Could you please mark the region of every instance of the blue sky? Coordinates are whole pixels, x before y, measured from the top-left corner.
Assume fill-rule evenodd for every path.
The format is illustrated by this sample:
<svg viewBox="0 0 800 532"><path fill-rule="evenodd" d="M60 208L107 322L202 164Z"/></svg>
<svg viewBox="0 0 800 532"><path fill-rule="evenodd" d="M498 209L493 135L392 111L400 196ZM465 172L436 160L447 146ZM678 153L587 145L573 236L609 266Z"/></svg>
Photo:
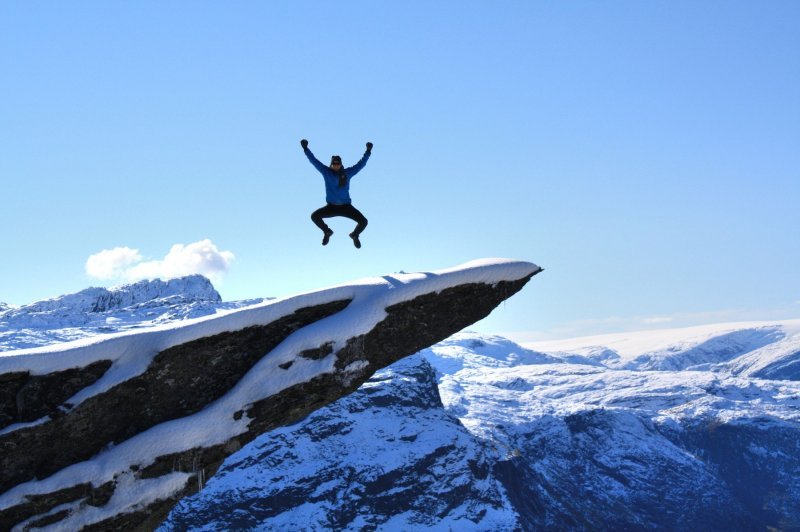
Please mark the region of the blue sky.
<svg viewBox="0 0 800 532"><path fill-rule="evenodd" d="M19 304L111 282L86 275L88 257L120 246L138 250L139 261L162 261L173 246L209 240L218 252L235 256L216 283L225 300L293 294L367 276L447 268L478 257L506 257L534 261L547 270L476 329L539 338L744 319L800 317L800 208L800 3L794 2L300 2L33 2L0 3L0 175L2 179L0 301ZM352 184L354 203L371 220L358 251L346 237L352 222L332 220L335 236L325 249L308 215L324 203L324 185L298 146L304 136L321 161L340 153L346 165L356 163L367 140L375 143L372 160Z"/></svg>

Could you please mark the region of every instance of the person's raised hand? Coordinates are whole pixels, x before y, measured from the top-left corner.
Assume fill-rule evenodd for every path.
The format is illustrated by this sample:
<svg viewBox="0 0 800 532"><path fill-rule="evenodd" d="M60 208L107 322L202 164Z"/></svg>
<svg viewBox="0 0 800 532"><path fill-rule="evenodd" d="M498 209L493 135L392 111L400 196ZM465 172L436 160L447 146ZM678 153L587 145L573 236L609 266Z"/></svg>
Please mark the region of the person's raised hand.
<svg viewBox="0 0 800 532"><path fill-rule="evenodd" d="M308 140L304 139L303 138L300 142L301 145L303 149L307 149L308 144Z"/></svg>
<svg viewBox="0 0 800 532"><path fill-rule="evenodd" d="M373 147L373 143L369 142L367 142L366 145L366 151L370 153Z"/></svg>

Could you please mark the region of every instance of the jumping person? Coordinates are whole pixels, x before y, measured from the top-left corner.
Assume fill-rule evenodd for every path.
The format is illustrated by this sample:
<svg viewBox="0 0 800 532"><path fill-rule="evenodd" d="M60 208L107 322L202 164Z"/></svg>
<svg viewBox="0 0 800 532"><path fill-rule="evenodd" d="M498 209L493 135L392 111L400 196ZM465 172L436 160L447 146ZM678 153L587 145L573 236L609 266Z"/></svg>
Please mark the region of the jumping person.
<svg viewBox="0 0 800 532"><path fill-rule="evenodd" d="M366 150L360 161L355 165L349 168L343 168L340 156L336 155L332 156L330 165L326 166L318 160L308 148L308 141L304 139L300 141L305 154L314 167L321 173L325 181L327 205L313 212L311 216L312 221L323 231L324 235L322 245L327 245L333 232L323 220L325 218L341 216L353 220L357 224L353 232L349 234L356 248L361 248L359 236L367 226L368 221L361 212L352 205L349 193L350 180L365 166L370 156L373 145L370 141L366 143Z"/></svg>

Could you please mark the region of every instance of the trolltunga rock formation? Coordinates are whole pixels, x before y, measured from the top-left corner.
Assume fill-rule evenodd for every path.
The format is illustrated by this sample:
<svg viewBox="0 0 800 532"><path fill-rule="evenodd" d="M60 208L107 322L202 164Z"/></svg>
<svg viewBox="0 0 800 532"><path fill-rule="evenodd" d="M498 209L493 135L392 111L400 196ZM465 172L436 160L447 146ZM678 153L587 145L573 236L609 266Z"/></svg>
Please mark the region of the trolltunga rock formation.
<svg viewBox="0 0 800 532"><path fill-rule="evenodd" d="M0 357L0 529L32 529L52 525L71 530L150 529L158 525L178 500L199 490L224 459L263 432L298 421L311 412L355 390L377 370L444 339L489 314L500 303L521 289L541 269L532 263L488 259L437 272L383 276L172 325L43 348L9 352Z"/></svg>

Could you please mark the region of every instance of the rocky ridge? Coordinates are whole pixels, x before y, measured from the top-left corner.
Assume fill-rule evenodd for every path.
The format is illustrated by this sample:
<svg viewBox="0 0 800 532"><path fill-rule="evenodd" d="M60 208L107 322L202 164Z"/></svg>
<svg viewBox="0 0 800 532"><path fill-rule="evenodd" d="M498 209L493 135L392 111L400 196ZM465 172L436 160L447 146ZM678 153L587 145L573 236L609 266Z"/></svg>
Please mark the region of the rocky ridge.
<svg viewBox="0 0 800 532"><path fill-rule="evenodd" d="M186 322L180 325L124 333L56 348L12 352L0 358L0 377L4 384L0 404L5 428L0 428L0 527L35 528L49 525L72 529L148 529L156 526L178 499L197 491L227 457L262 433L293 422L354 390L377 370L438 341L487 315L495 306L518 291L540 269L533 264L510 261L481 261L441 272L388 276ZM52 453L52 442L58 442L59 452Z"/></svg>

